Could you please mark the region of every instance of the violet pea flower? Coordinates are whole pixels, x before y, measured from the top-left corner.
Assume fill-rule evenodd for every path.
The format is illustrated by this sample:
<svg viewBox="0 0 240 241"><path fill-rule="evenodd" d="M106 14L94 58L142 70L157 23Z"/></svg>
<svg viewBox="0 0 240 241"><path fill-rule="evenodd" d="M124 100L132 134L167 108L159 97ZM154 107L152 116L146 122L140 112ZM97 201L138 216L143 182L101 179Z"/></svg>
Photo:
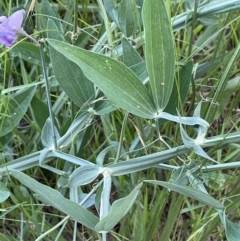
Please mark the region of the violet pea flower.
<svg viewBox="0 0 240 241"><path fill-rule="evenodd" d="M10 16L8 18L4 16L0 16L0 43L1 43L6 46L12 46L18 36L18 32L21 32L22 28L21 27L23 20L25 12L24 10L19 10L15 12Z"/></svg>

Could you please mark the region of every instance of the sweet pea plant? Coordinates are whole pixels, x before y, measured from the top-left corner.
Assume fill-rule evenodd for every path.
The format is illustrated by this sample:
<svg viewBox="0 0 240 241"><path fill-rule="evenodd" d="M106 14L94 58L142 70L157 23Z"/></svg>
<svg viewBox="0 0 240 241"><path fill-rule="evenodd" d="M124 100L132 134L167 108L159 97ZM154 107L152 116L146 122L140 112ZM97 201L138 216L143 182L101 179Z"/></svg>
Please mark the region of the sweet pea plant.
<svg viewBox="0 0 240 241"><path fill-rule="evenodd" d="M208 240L240 240L239 218L233 214L239 212L239 198L238 175L229 175L240 166L238 159L240 136L238 119L234 120L232 110L238 111L240 83L236 68L240 49L238 35L240 2L236 0L203 1L123 0L116 2L112 0L99 0L91 4L87 1L81 4L76 0L73 4L59 1L55 3L44 0L39 4L35 3L35 33L33 37L25 31L25 10L17 10L8 17L0 16L1 70L1 112L0 125L1 161L0 172L2 180L0 194L4 224L10 223L9 216L20 211L20 227L9 235L4 227L0 236L1 240L46 240ZM225 49L223 38L232 45L230 50ZM51 212L45 211L48 206L54 207Z"/></svg>

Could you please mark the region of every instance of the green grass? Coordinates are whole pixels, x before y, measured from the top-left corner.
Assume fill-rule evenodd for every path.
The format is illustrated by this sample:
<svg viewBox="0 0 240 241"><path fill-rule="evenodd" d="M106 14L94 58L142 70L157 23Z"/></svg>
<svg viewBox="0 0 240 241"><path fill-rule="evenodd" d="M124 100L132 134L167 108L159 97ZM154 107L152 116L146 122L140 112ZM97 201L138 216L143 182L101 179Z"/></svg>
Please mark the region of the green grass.
<svg viewBox="0 0 240 241"><path fill-rule="evenodd" d="M62 241L73 240L190 241L223 240L236 241L240 239L239 213L239 151L240 147L239 112L240 85L239 72L239 14L240 4L236 2L231 10L230 3L219 9L225 1L220 1L211 6L192 6L192 18L184 1L164 1L154 2L154 6L146 5L143 14L138 6L145 1L129 1L126 10L115 9L118 16L112 22L111 0L105 1L107 8L101 6L102 1L66 1L60 0L34 4L34 12L24 19L23 28L37 40L44 39L42 51L28 39L20 39L10 48L0 47L0 88L2 92L0 98L0 145L1 203L0 240L57 240ZM27 12L31 1L0 1L0 15L7 15L23 7ZM163 119L161 109L176 116ZM84 211L79 205L92 204ZM202 103L201 110L195 114L198 103ZM206 135L206 141L201 139L200 133ZM157 9L161 9L161 16L160 21ZM210 124L207 130L203 120ZM170 89L161 92L162 86ZM46 87L47 82L51 88L49 92ZM167 24L172 22L172 30ZM143 36L146 28L148 35ZM148 79L147 70L152 78ZM167 185L172 185L170 192ZM183 120L180 116L190 118ZM127 15L127 9L132 9ZM52 114L49 119L49 110Z"/></svg>

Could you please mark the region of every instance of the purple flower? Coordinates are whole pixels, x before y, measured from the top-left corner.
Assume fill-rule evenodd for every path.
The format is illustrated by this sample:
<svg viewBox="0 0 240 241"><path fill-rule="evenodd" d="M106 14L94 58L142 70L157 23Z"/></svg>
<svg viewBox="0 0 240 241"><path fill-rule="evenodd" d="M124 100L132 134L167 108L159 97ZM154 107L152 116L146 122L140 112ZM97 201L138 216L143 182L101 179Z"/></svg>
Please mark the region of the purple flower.
<svg viewBox="0 0 240 241"><path fill-rule="evenodd" d="M6 46L11 46L17 38L18 36L18 31L21 30L21 26L23 21L23 19L25 12L24 10L21 10L17 11L7 18L4 16L0 16L0 43L1 43Z"/></svg>

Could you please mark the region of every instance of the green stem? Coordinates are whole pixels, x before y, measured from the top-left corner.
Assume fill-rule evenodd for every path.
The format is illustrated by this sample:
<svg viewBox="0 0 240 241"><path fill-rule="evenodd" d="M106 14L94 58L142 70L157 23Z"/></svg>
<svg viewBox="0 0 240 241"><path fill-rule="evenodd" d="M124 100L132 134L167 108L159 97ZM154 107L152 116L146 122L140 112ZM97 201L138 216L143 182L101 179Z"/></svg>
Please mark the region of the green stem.
<svg viewBox="0 0 240 241"><path fill-rule="evenodd" d="M46 65L45 61L43 48L43 44L41 44L40 47L40 51L42 64L43 70L43 77L45 82L46 88L47 99L48 103L49 113L51 121L51 125L53 136L54 144L53 142L54 147L53 145L54 151L57 147L57 143L55 130L54 123L54 117L52 109L51 99L50 92L50 87L48 81L48 77L46 69Z"/></svg>
<svg viewBox="0 0 240 241"><path fill-rule="evenodd" d="M74 11L74 31L73 29L75 35L76 33L77 35L77 28L78 14L78 0L75 0Z"/></svg>

